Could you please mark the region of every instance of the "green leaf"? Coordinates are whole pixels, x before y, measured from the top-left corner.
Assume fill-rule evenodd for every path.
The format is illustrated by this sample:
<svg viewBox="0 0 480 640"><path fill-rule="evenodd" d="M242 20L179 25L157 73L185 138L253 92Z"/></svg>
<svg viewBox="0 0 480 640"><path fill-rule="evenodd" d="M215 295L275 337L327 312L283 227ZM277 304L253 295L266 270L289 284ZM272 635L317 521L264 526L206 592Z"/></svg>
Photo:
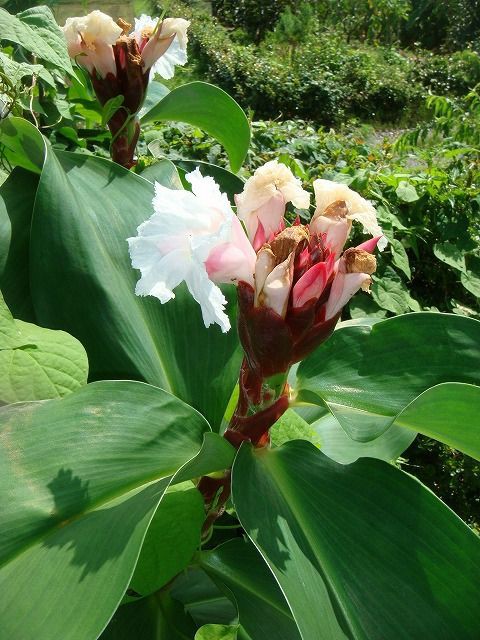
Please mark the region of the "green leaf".
<svg viewBox="0 0 480 640"><path fill-rule="evenodd" d="M400 181L400 182L395 191L397 196L401 201L409 203L419 200L419 196L414 186L406 181Z"/></svg>
<svg viewBox="0 0 480 640"><path fill-rule="evenodd" d="M170 93L170 91L167 86L155 80L153 80L149 83L146 97L142 106L138 113L138 118L140 119L160 102L164 97Z"/></svg>
<svg viewBox="0 0 480 640"><path fill-rule="evenodd" d="M97 637L110 619L130 581L147 529L172 475L198 452L207 423L195 410L164 391L139 382L95 382L60 400L12 405L0 409L0 498L3 533L0 543L0 575L2 632L11 638L26 640L90 640Z"/></svg>
<svg viewBox="0 0 480 640"><path fill-rule="evenodd" d="M464 253L455 245L447 241L442 243L436 243L433 248L434 254L437 258L455 269L465 273L466 271L466 267Z"/></svg>
<svg viewBox="0 0 480 640"><path fill-rule="evenodd" d="M31 220L38 181L37 176L17 166L0 188L0 287L5 297L7 304L17 318L29 321L35 321L30 293L29 270L29 248Z"/></svg>
<svg viewBox="0 0 480 640"><path fill-rule="evenodd" d="M191 483L183 483L173 487L167 492L150 525L133 575L130 584L130 589L142 596L149 595L159 589L179 573L186 568L200 542L201 530L205 517L204 503L201 495Z"/></svg>
<svg viewBox="0 0 480 640"><path fill-rule="evenodd" d="M111 98L103 105L102 110L101 123L102 127L106 127L109 121L113 116L121 107L124 101L124 95L118 95Z"/></svg>
<svg viewBox="0 0 480 640"><path fill-rule="evenodd" d="M120 606L107 627L100 637L101 640L188 640L193 639L196 628L191 619L184 611L182 605L173 599L168 591L164 591L139 601Z"/></svg>
<svg viewBox="0 0 480 640"><path fill-rule="evenodd" d="M88 361L84 348L75 338L62 331L53 331L14 319L0 293L0 405L31 400L39 400L62 397L86 384L88 372Z"/></svg>
<svg viewBox="0 0 480 640"><path fill-rule="evenodd" d="M19 84L23 78L36 76L43 80L49 86L54 89L56 88L55 80L47 69L42 65L36 64L18 63L8 56L0 52L0 67L10 80L15 86Z"/></svg>
<svg viewBox="0 0 480 640"><path fill-rule="evenodd" d="M235 606L219 589L204 571L198 568L191 568L176 578L171 589L172 597L182 603L185 611L195 622L199 627L209 623L224 624L228 625L236 622L237 614Z"/></svg>
<svg viewBox="0 0 480 640"><path fill-rule="evenodd" d="M328 414L308 425L315 434L315 440L310 439L315 445L318 440L321 444L320 448L323 453L336 462L343 464L350 464L360 458L374 458L390 462L394 461L410 446L417 436L416 432L404 429L395 423L379 436L368 442L360 442L353 439L342 429L334 415Z"/></svg>
<svg viewBox="0 0 480 640"><path fill-rule="evenodd" d="M380 307L398 315L409 312L414 302L419 309L419 305L412 299L405 286L399 279L394 279L386 277L374 277L371 289L372 298Z"/></svg>
<svg viewBox="0 0 480 640"><path fill-rule="evenodd" d="M270 432L271 441L273 446L279 446L290 440L297 439L304 439L309 441L317 446L321 446L321 440L314 428L292 409L288 409L273 426Z"/></svg>
<svg viewBox="0 0 480 640"><path fill-rule="evenodd" d="M202 82L194 82L177 87L173 90L145 113L141 117L142 122L157 121L180 121L199 127L218 140L224 147L228 155L231 167L234 172L239 170L245 158L250 142L250 129L248 121L241 107L224 91L212 85Z"/></svg>
<svg viewBox="0 0 480 640"><path fill-rule="evenodd" d="M53 58L50 54L50 59L42 58L42 55L38 54L39 57L53 64L70 75L74 75L69 54L67 49L65 37L61 29L57 23L53 14L49 7L41 5L29 8L17 14L17 18L23 23L30 26L37 36L41 37L56 54ZM21 43L24 48L25 44Z"/></svg>
<svg viewBox="0 0 480 640"><path fill-rule="evenodd" d="M461 273L461 281L463 286L471 293L476 297L480 299L480 258L473 256L469 256L468 267L465 273Z"/></svg>
<svg viewBox="0 0 480 640"><path fill-rule="evenodd" d="M62 328L81 340L89 355L90 375L94 378L128 378L141 379L171 391L203 413L215 428L220 424L238 374L241 358L236 331L222 334L219 327L205 328L199 307L184 286L176 288L176 299L162 306L156 298L136 296L134 292L139 275L131 266L126 239L136 234L137 227L151 215L154 191L151 183L110 161L80 154L48 152L38 188L32 225L30 252L30 279L35 311L40 324L53 328ZM228 309L235 327L235 304L229 303ZM233 302L235 289L229 286L227 294ZM62 265L62 274L59 278L58 265Z"/></svg>
<svg viewBox="0 0 480 640"><path fill-rule="evenodd" d="M198 167L202 175L207 176L211 176L219 186L221 191L227 194L232 205L235 206L234 195L242 192L244 187L244 181L236 175L223 168L206 162L182 160L176 160L175 163L181 173L183 179L185 174L194 170ZM189 188L190 186L187 182L186 187Z"/></svg>
<svg viewBox="0 0 480 640"><path fill-rule="evenodd" d="M183 187L177 170L174 164L169 159L162 159L147 167L140 173L141 177L153 183L156 181L168 188L173 189L182 189Z"/></svg>
<svg viewBox="0 0 480 640"><path fill-rule="evenodd" d="M387 314L385 309L380 308L378 304L372 298L372 296L364 292L361 291L350 300L348 308L352 319L358 319L366 317L371 318L385 318Z"/></svg>
<svg viewBox="0 0 480 640"><path fill-rule="evenodd" d="M399 240L395 239L391 239L389 243L392 255L393 264L405 274L410 281L411 278L411 271L408 256L405 249L403 245Z"/></svg>
<svg viewBox="0 0 480 640"><path fill-rule="evenodd" d="M223 544L212 551L202 554L201 565L220 587L226 589L233 594L238 608L239 622L248 634L255 638L268 638L272 640L300 640L294 620L277 583L255 548L250 542L237 538Z"/></svg>
<svg viewBox="0 0 480 640"><path fill-rule="evenodd" d="M238 625L227 625L207 624L198 630L194 640L237 640Z"/></svg>
<svg viewBox="0 0 480 640"><path fill-rule="evenodd" d="M35 173L40 173L42 168L45 156L47 142L37 128L25 119L17 117L8 117L0 122L0 144L5 147L4 152L9 163L13 166L19 166Z"/></svg>
<svg viewBox="0 0 480 640"><path fill-rule="evenodd" d="M224 625L208 624L199 629L195 635L195 640L237 640L238 625Z"/></svg>
<svg viewBox="0 0 480 640"><path fill-rule="evenodd" d="M42 60L51 64L69 75L73 75L73 71L66 47L66 42L60 29L56 23L50 10L44 6L30 9L16 16L12 15L0 7L0 30L3 39L21 46Z"/></svg>
<svg viewBox="0 0 480 640"><path fill-rule="evenodd" d="M480 385L480 322L459 316L433 313L421 313L401 316L377 322L372 326L353 326L337 329L329 340L303 361L298 367L296 389L299 401L326 406L351 438L361 441L372 440L380 435L393 423L396 416L421 393L430 387L449 381Z"/></svg>
<svg viewBox="0 0 480 640"><path fill-rule="evenodd" d="M306 640L329 640L350 638L354 640L399 640L451 638L474 640L478 637L480 614L477 604L480 575L480 540L459 518L419 482L393 466L379 460L363 459L349 466L338 465L305 441L294 441L276 449L253 450L249 445L243 445L233 467L233 500L241 523L270 566L291 608L302 637Z"/></svg>
<svg viewBox="0 0 480 640"><path fill-rule="evenodd" d="M233 462L237 450L225 439L216 433L206 432L204 436L202 447L197 456L193 458L177 472L172 481L173 484L177 483L181 483L196 477L200 477L211 473L223 471L230 468Z"/></svg>
<svg viewBox="0 0 480 640"><path fill-rule="evenodd" d="M479 460L480 456L480 390L478 386L460 383L444 383L431 388L420 395L402 411L395 421L394 426L403 427L417 431L429 437L434 438Z"/></svg>

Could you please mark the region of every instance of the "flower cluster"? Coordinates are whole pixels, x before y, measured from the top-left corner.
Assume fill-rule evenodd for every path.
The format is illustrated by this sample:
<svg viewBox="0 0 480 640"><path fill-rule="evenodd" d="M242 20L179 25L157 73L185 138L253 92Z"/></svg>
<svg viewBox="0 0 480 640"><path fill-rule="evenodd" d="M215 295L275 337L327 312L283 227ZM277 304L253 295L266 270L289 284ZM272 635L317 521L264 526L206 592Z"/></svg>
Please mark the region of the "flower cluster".
<svg viewBox="0 0 480 640"><path fill-rule="evenodd" d="M166 79L173 77L175 65L184 65L187 60L186 53L188 21L180 18L167 18L162 21L156 20L144 14L135 19L135 28L131 30L131 25L122 20L115 21L105 13L96 10L83 17L72 17L67 19L63 29L69 53L79 64L87 69L90 74L106 80L109 74L115 77L129 64L138 65L146 76L151 69L154 74L158 73ZM124 57L116 49L122 50L131 54Z"/></svg>
<svg viewBox="0 0 480 640"><path fill-rule="evenodd" d="M113 138L112 155L114 160L127 167L133 166L133 156L139 133L139 125L135 117L143 103L149 81L156 72L166 79L173 77L175 65L184 65L188 59L186 54L188 21L180 18L167 18L163 20L155 20L145 14L136 20L134 29L121 19L116 22L98 9L85 16L68 18L63 28L69 55L87 70L100 103L104 105L113 98L122 97L122 103L108 122Z"/></svg>
<svg viewBox="0 0 480 640"><path fill-rule="evenodd" d="M309 224L300 224L299 218L292 226L286 226L285 213L288 202L302 209L309 208L310 196L285 165L272 160L258 169L235 198L238 216L233 211L228 200L211 177L203 177L198 169L187 175L193 191L172 190L157 184L153 203L155 214L138 228L138 236L128 239L132 264L142 273L136 289L136 294L156 296L163 303L173 298L175 287L184 282L201 308L205 325L218 324L225 333L231 326L225 311L226 300L218 286L224 282L237 285L239 305L239 334L250 369L261 379L287 370L291 364L303 358L332 332L344 306L359 288L368 290L376 264L373 251L384 246L386 241L378 224L374 207L347 186L324 180L315 180L316 209ZM343 250L354 220L360 222L372 238L359 246Z"/></svg>

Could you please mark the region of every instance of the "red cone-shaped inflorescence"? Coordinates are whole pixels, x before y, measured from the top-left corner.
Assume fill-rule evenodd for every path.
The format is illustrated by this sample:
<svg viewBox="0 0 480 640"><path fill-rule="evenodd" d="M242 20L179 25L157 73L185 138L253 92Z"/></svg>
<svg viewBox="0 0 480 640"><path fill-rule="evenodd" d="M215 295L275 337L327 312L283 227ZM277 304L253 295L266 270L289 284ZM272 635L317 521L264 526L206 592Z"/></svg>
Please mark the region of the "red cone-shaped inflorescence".
<svg viewBox="0 0 480 640"><path fill-rule="evenodd" d="M340 315L341 311L330 317L326 317L328 302L335 273L335 261L334 256L325 245L322 237L305 235L296 246L289 247L294 254L293 267L289 289L286 293L287 299L285 315L281 315L271 307L258 304L254 288L248 283L240 282L238 286L239 315L238 324L239 334L250 368L261 377L268 377L287 370L294 363L299 361L330 336ZM280 232L276 239L281 239L285 232ZM271 246L275 246L275 239Z"/></svg>

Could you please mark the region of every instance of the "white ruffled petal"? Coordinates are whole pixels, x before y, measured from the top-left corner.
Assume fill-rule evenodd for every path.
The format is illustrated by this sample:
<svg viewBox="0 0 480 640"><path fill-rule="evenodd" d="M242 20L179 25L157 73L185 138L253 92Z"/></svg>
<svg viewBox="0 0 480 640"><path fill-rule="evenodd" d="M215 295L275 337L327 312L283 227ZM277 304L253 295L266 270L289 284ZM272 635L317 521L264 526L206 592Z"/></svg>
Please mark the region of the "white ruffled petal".
<svg viewBox="0 0 480 640"><path fill-rule="evenodd" d="M130 35L134 36L138 45L143 41L144 34L148 34L153 32L158 21L149 16L145 14L141 14L139 18L134 18L134 29Z"/></svg>
<svg viewBox="0 0 480 640"><path fill-rule="evenodd" d="M174 77L175 69L176 65L184 66L187 61L187 50L181 44L177 37L175 38L165 53L155 62L151 68L152 71L151 78L156 74L158 74L163 78L168 80Z"/></svg>
<svg viewBox="0 0 480 640"><path fill-rule="evenodd" d="M185 176L187 181L191 184L193 194L203 203L207 206L217 208L228 218L234 215L229 202L227 195L221 192L219 187L212 177L202 175L198 166L196 169Z"/></svg>
<svg viewBox="0 0 480 640"><path fill-rule="evenodd" d="M135 293L141 296L151 295L158 298L162 304L175 297L173 291L184 279L188 269L189 257L184 251L179 250L164 254L159 250L155 243L148 238L142 237L129 239L129 246L132 265L141 270L141 277L136 286Z"/></svg>
<svg viewBox="0 0 480 640"><path fill-rule="evenodd" d="M211 178L202 176L198 169L187 176L195 192L169 189L156 182L153 202L154 212L150 218L138 227L136 237L128 239L132 265L142 273L136 288L137 295L153 295L163 303L173 298L175 287L184 281L195 299L201 305L203 318L206 326L216 322L225 333L230 327L230 323L224 311L226 301L221 291L209 277L209 272L218 281L237 282L241 279L253 283L253 272L256 255L229 203L228 199Z"/></svg>
<svg viewBox="0 0 480 640"><path fill-rule="evenodd" d="M212 324L218 324L224 334L231 328L230 320L224 310L227 303L227 301L219 287L210 280L206 271L204 265L193 264L185 279L188 288L193 297L200 305L205 326L208 327Z"/></svg>

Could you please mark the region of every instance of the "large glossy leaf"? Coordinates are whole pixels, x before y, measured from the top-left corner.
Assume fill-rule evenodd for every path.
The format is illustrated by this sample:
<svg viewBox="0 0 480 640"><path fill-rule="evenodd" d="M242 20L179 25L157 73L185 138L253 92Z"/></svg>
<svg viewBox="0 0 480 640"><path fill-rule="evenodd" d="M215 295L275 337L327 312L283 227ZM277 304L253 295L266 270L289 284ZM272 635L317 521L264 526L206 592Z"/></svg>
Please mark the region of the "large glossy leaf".
<svg viewBox="0 0 480 640"><path fill-rule="evenodd" d="M330 458L342 464L349 464L362 457L369 457L381 459L389 462L397 459L410 445L416 437L417 433L394 424L378 437L368 442L360 442L351 438L341 427L335 417L326 410L319 416L315 415L309 416L310 411L306 408L296 409L306 416L303 417L290 408L275 424L270 431L272 445L278 446L286 442L297 439L308 440Z"/></svg>
<svg viewBox="0 0 480 640"><path fill-rule="evenodd" d="M84 348L77 340L65 332L46 329L18 320L14 320L0 293L0 404L62 397L86 384L88 372L88 361Z"/></svg>
<svg viewBox="0 0 480 640"><path fill-rule="evenodd" d="M229 158L231 168L235 172L239 170L247 153L250 141L250 128L245 114L239 105L224 91L210 84L202 82L193 82L175 88L154 106L144 113L141 118L142 122L171 120L185 122L201 128L214 137L224 146Z"/></svg>
<svg viewBox="0 0 480 640"><path fill-rule="evenodd" d="M29 268L29 253L30 227L38 180L35 174L18 167L14 169L7 179L0 188L0 286L6 301L16 318L27 321L35 321L34 313L30 295Z"/></svg>
<svg viewBox="0 0 480 640"><path fill-rule="evenodd" d="M170 91L167 86L153 79L149 84L147 94L145 98L144 102L140 110L139 109L138 117L141 118L159 103Z"/></svg>
<svg viewBox="0 0 480 640"><path fill-rule="evenodd" d="M287 599L304 640L332 640L339 638L370 640L411 640L415 638L455 640L475 640L480 626L480 612L478 608L478 586L480 579L480 540L460 519L419 482L391 465L378 460L364 459L347 466L336 464L306 441L292 441L276 449L253 450L249 445L241 447L233 468L233 501L242 524L270 565Z"/></svg>
<svg viewBox="0 0 480 640"><path fill-rule="evenodd" d="M3 151L8 162L13 166L19 166L35 173L40 173L43 165L47 141L33 124L22 118L13 116L5 119L0 122L0 144L4 147Z"/></svg>
<svg viewBox="0 0 480 640"><path fill-rule="evenodd" d="M149 595L158 590L187 567L200 543L202 525L205 519L204 503L201 494L191 483L181 483L173 487L167 492L150 525L133 575L130 584L130 589L135 592L135 597Z"/></svg>
<svg viewBox="0 0 480 640"><path fill-rule="evenodd" d="M97 637L113 613L128 585L147 529L172 475L199 450L208 423L197 412L166 392L141 382L96 382L61 400L11 405L0 410L0 498L3 534L0 543L0 575L2 632L11 638L46 640L56 638L87 640Z"/></svg>
<svg viewBox="0 0 480 640"><path fill-rule="evenodd" d="M359 441L373 440L385 431L393 422L396 415L426 389L444 382L461 382L480 385L480 322L458 316L433 313L417 313L381 321L371 326L350 326L337 330L329 340L298 366L296 387L299 401L327 406L348 434Z"/></svg>
<svg viewBox="0 0 480 640"><path fill-rule="evenodd" d="M247 633L255 640L265 638L273 640L300 640L300 636L287 604L278 585L261 556L250 542L238 538L229 541L212 551L202 554L201 565L220 587L225 589L233 595L238 609L239 621Z"/></svg>
<svg viewBox="0 0 480 640"><path fill-rule="evenodd" d="M15 16L0 7L0 31L4 40L20 45L27 51L32 53L40 59L51 64L69 74L74 74L68 54L65 40L61 49L58 35L59 29L54 20L49 9L42 7L34 9L35 13L27 12ZM48 32L48 37L45 37L45 28ZM48 12L51 18L46 18Z"/></svg>
<svg viewBox="0 0 480 640"><path fill-rule="evenodd" d="M202 412L215 427L219 425L238 374L241 356L235 329L223 335L218 327L204 328L200 307L183 287L176 288L176 299L163 306L154 297L139 297L133 292L139 275L131 266L126 239L136 234L137 226L152 214L153 184L107 160L77 154L48 152L38 188L32 225L30 252L32 298L39 323L52 328L62 328L78 338L87 349L92 378L139 378L169 390ZM235 304L228 304L234 326ZM232 299L236 291L231 286L228 294Z"/></svg>
<svg viewBox="0 0 480 640"><path fill-rule="evenodd" d="M406 407L396 419L393 426L416 431L442 442L480 460L480 390L479 386L457 383L445 383L427 390Z"/></svg>
<svg viewBox="0 0 480 640"><path fill-rule="evenodd" d="M329 413L308 426L314 431L316 438L320 443L320 448L323 453L336 462L343 464L350 464L360 458L375 458L389 462L395 461L412 443L417 435L417 431L404 429L395 423L388 427L386 431L376 438L367 442L361 442L353 439L343 430L334 416Z"/></svg>

